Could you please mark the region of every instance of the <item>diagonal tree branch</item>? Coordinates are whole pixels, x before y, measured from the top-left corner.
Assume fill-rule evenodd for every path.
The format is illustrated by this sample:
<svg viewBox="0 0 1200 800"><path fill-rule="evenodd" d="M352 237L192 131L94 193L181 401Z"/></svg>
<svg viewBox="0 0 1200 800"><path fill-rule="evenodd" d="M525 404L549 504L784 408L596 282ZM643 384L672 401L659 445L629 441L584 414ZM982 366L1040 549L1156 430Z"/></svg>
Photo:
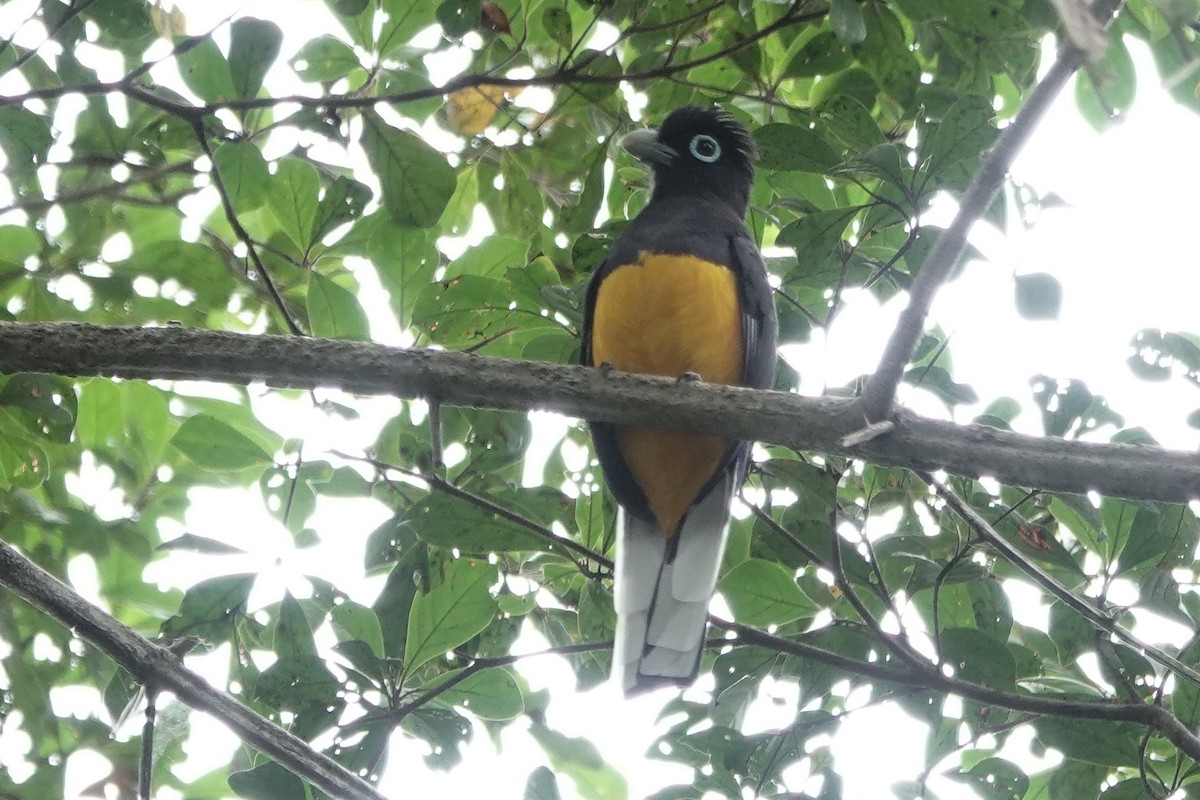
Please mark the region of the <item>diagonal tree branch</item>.
<svg viewBox="0 0 1200 800"><path fill-rule="evenodd" d="M705 432L865 460L883 466L947 472L970 477L990 476L1005 484L1080 494L1093 490L1112 497L1179 502L1200 498L1200 454L1139 445L1098 444L1019 434L981 425L960 425L927 419L898 409L891 434L848 446L842 437L862 427L861 410L856 401L704 384L679 384L672 380L539 362L517 361L427 349L407 349L337 340L246 334L179 328L124 328L72 323L0 323L0 373L28 372L135 379L202 380L238 384L258 382L281 388L337 387L350 392L424 398L455 406L521 411L543 408L579 418Z"/></svg>
<svg viewBox="0 0 1200 800"><path fill-rule="evenodd" d="M171 691L189 706L209 713L229 726L242 740L260 751L294 774L335 797L351 800L385 800L372 787L324 754L314 750L304 741L270 722L185 667L180 659L170 651L149 641L90 603L67 585L0 540L0 583L74 632L114 660L140 683L156 691Z"/></svg>
<svg viewBox="0 0 1200 800"><path fill-rule="evenodd" d="M1159 648L1143 642L1102 609L1097 607L1088 599L1073 592L1039 566L1023 556L1018 549L1000 535L983 517L960 498L946 485L927 474L920 475L952 509L969 525L971 529L1039 585L1083 617L1097 629L1121 639L1163 666L1200 687L1200 673Z"/></svg>
<svg viewBox="0 0 1200 800"><path fill-rule="evenodd" d="M1076 47L1068 45L1063 47L1057 60L1031 93L1011 125L1005 128L990 151L983 158L979 169L962 198L957 214L949 227L942 232L921 267L910 292L908 305L902 313L882 355L876 371L867 382L861 399L863 415L868 423L880 421L888 415L905 368L923 331L925 321L936 293L963 252L969 231L983 215L998 191L1013 162L1061 90L1084 62L1084 54ZM1123 0L1099 0L1093 9L1094 15L1107 23Z"/></svg>
<svg viewBox="0 0 1200 800"><path fill-rule="evenodd" d="M783 638L737 623L709 618L716 627L736 633L738 641L834 666L856 674L899 685L917 687L953 694L981 703L1041 715L1054 715L1067 718L1130 722L1158 732L1193 760L1200 760L1200 739L1181 721L1163 706L1150 703L1110 700L1069 699L1026 694L998 689L947 675L931 664L928 669L917 672L877 662L863 662L806 643Z"/></svg>
<svg viewBox="0 0 1200 800"><path fill-rule="evenodd" d="M186 104L154 93L130 80L133 75L114 81L64 86L37 87L14 97L0 97L0 106L21 104L30 99L54 99L70 94L88 96L124 93L138 101L188 120L197 120L222 109L240 111L289 105L328 110L352 108L369 108L381 103L395 104L444 96L460 90L487 85L505 87L551 87L565 85L616 85L622 83L638 84L687 72L697 67L725 59L773 34L791 27L825 17L828 12L826 8L810 12L802 12L803 3L797 3L776 21L725 47L690 60L668 63L636 71L616 74L589 74L578 68L567 68L529 77L515 78L484 73L458 76L441 85L402 92L366 97L355 93L323 96L299 95L231 99L199 105Z"/></svg>

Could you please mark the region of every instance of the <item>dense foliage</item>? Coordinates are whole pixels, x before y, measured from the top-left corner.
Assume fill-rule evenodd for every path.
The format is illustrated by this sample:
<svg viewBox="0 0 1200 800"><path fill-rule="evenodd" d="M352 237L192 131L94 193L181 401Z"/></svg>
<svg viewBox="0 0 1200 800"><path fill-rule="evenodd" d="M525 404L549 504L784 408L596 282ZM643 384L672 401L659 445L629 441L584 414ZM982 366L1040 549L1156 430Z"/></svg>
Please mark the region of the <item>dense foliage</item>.
<svg viewBox="0 0 1200 800"><path fill-rule="evenodd" d="M749 223L771 254L784 344L804 341L837 318L845 291L863 287L883 301L907 289L940 232L920 222L935 195L965 190L987 149L1023 105L1060 21L1048 0L753 2L746 0L339 0L293 4L306 26L267 3L210 31L194 29L183 12L140 0L0 4L10 39L0 44L0 320L162 325L370 340L565 363L576 359L581 289L616 232L646 201L646 174L613 144L621 134L684 103L721 104L752 128L762 153ZM226 647L231 692L363 775L380 773L394 731L429 742L431 768L454 768L476 722L494 731L524 716L557 773L585 797L622 797L623 781L592 752L540 723L549 697L530 691L509 654L527 626L565 653L583 690L606 679L613 617L609 570L615 508L586 459L587 433L573 422L528 486L525 454L539 431L526 415L404 403L365 446L285 437L272 396L315 407L334 426L368 412L352 396L19 374L0 376L0 537L64 580L83 559L94 565L95 595L113 616L151 638L199 637L202 652ZM746 494L756 511L736 520L719 589L737 621L863 665L858 669L760 644L711 648L701 670L710 693L673 698L662 757L696 768L694 783L661 791L660 800L701 796L841 796L825 736L855 702L893 699L928 726L925 771L954 771L983 798L1200 797L1200 772L1174 741L1119 716L1076 719L1034 701L1105 700L1163 705L1191 730L1200 722L1200 687L1051 596L1048 627L1012 606L1003 582L1021 579L1023 558L1127 624L1130 604L1198 628L1197 517L1187 506L1063 495L952 478L951 487L1017 548L1018 562L1002 559L913 472L765 446ZM110 758L119 797L133 796L139 749L111 738L134 686L108 658L12 594L0 594L0 728L25 734L32 774L0 773L0 797L60 797L66 756L91 747ZM376 596L312 573L305 589L250 606L257 575L212 565L261 534L231 518L225 540L190 534L182 524L199 487L251 487L301 550L331 545L384 583ZM1076 86L1080 105L1098 125L1133 102L1134 75L1122 37L1146 40L1166 75L1200 58L1195 0L1131 0L1112 25L1107 53ZM1047 436L1144 441L1081 383L1048 377L1027 401L1042 410ZM302 797L299 779L245 750L231 767L186 787L161 765L154 779L191 797ZM951 408L979 400L951 371L944 336L930 328L905 374ZM327 498L375 498L389 517L365 542L309 523ZM743 734L738 725L765 678L800 685L792 722L768 733ZM1194 380L1200 351L1188 335L1147 331L1136 365L1149 376L1177 364ZM1066 761L1037 776L994 754L1014 730L1030 727ZM1054 318L1060 289L1052 275L1020 279L1015 301L1026 316ZM79 718L49 703L62 687L93 687L105 701ZM178 707L155 743L160 765L180 757L187 715ZM145 579L146 567L164 559L199 565L176 590ZM1005 428L1022 404L996 397L979 420ZM557 778L546 770L531 775L527 797L557 797ZM938 674L961 678L962 713L950 714ZM1194 639L1159 643L1190 666L1200 663ZM1178 100L1200 110L1194 79L1172 84ZM781 365L776 388L794 389L796 373ZM1002 228L1009 205L1000 199L987 216ZM922 781L896 788L897 797L923 796Z"/></svg>

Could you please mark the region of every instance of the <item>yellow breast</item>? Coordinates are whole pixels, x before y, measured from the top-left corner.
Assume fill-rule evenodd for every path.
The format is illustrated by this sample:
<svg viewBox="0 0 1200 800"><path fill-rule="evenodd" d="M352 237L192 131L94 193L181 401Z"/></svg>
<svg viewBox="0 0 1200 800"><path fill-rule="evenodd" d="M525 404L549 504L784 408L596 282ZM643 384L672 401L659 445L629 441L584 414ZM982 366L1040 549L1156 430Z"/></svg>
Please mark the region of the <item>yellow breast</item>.
<svg viewBox="0 0 1200 800"><path fill-rule="evenodd" d="M642 252L637 262L614 269L599 286L593 313L592 340L592 366L607 363L622 371L677 377L691 371L710 383L739 384L743 378L743 349L740 304L735 274L729 269L691 256ZM664 535L675 535L681 520L721 462L729 443L720 437L629 427L618 429L618 440L624 457Z"/></svg>

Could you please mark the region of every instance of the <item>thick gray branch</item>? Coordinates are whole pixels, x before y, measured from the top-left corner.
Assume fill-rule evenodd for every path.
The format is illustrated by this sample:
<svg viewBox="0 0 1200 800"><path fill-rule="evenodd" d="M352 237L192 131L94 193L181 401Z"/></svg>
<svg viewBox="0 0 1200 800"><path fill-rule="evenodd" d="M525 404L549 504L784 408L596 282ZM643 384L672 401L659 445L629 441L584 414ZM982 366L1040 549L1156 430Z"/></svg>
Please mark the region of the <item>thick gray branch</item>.
<svg viewBox="0 0 1200 800"><path fill-rule="evenodd" d="M171 691L190 706L210 713L230 727L240 738L290 771L332 796L349 800L385 800L371 786L325 755L314 750L301 739L273 724L186 668L180 659L164 648L152 643L91 604L71 588L0 540L0 583L80 636L117 662L141 684L155 689Z"/></svg>
<svg viewBox="0 0 1200 800"><path fill-rule="evenodd" d="M1107 496L1177 502L1200 498L1200 454L1144 446L1086 443L1018 434L978 425L959 425L926 419L903 409L894 413L895 428L890 434L847 447L840 439L864 425L855 401L700 384L545 363L504 360L459 353L297 337L257 336L180 328L119 328L70 323L0 323L0 373L41 372L72 376L105 376L132 379L185 379L298 388L337 387L354 393L420 397L450 405L518 411L541 408L580 418L708 432L866 460L876 464L976 477L987 475L1007 484L1075 494L1094 490Z"/></svg>

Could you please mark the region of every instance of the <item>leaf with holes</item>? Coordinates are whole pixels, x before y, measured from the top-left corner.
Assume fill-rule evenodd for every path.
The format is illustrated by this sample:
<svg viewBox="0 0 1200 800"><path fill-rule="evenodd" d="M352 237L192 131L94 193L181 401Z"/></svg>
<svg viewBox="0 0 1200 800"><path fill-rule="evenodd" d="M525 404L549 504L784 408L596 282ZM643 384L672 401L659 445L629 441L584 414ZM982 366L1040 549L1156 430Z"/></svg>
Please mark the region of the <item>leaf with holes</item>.
<svg viewBox="0 0 1200 800"><path fill-rule="evenodd" d="M370 341L370 333L368 320L356 296L332 280L313 271L309 276L306 304L312 333L319 337L360 341Z"/></svg>
<svg viewBox="0 0 1200 800"><path fill-rule="evenodd" d="M496 568L486 562L469 558L461 558L445 563L441 582L430 591L415 598L409 615L407 641L404 657L404 669L408 672L460 645L479 633L493 620L497 605L488 588L496 581Z"/></svg>
<svg viewBox="0 0 1200 800"><path fill-rule="evenodd" d="M801 590L788 570L779 564L761 559L748 559L730 570L718 583L718 588L728 603L739 622L756 626L779 625L816 614L817 606Z"/></svg>
<svg viewBox="0 0 1200 800"><path fill-rule="evenodd" d="M384 205L395 220L404 226L429 227L436 223L455 190L457 184L455 172L442 155L413 133L389 126L376 112L365 112L363 116L362 146L372 167L378 175L382 188Z"/></svg>
<svg viewBox="0 0 1200 800"><path fill-rule="evenodd" d="M197 414L184 421L171 440L172 445L191 460L203 468L219 471L237 470L257 466L266 466L273 463L272 455L261 446L239 431L217 418L206 414Z"/></svg>

